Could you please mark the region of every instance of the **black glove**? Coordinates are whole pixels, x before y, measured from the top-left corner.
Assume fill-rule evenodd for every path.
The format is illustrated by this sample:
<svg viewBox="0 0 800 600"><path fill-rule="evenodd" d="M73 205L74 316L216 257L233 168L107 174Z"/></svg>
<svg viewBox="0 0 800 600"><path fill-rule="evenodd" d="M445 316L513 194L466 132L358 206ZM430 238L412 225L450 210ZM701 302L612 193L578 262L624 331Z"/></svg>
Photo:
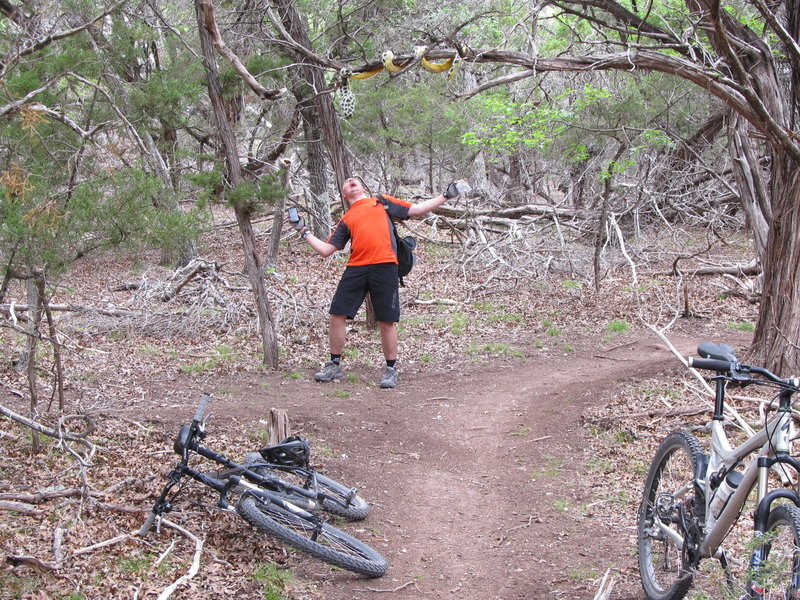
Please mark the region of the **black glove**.
<svg viewBox="0 0 800 600"><path fill-rule="evenodd" d="M301 232L305 227L305 223L304 219L301 215L298 220L293 222L290 221L290 222L292 226L296 231Z"/></svg>
<svg viewBox="0 0 800 600"><path fill-rule="evenodd" d="M442 193L444 197L449 199L454 198L460 195L460 192L455 182L451 182Z"/></svg>

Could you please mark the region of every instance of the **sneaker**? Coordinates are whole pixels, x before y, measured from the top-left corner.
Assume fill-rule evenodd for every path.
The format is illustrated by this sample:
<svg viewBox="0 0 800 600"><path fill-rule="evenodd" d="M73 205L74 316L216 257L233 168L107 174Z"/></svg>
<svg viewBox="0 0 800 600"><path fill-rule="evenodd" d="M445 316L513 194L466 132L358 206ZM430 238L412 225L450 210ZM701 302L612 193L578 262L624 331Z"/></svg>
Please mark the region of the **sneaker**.
<svg viewBox="0 0 800 600"><path fill-rule="evenodd" d="M329 382L343 377L343 370L340 364L330 361L324 365L322 370L314 374L315 381L323 382Z"/></svg>
<svg viewBox="0 0 800 600"><path fill-rule="evenodd" d="M398 381L398 371L396 368L387 366L383 377L380 382L380 388L396 388Z"/></svg>

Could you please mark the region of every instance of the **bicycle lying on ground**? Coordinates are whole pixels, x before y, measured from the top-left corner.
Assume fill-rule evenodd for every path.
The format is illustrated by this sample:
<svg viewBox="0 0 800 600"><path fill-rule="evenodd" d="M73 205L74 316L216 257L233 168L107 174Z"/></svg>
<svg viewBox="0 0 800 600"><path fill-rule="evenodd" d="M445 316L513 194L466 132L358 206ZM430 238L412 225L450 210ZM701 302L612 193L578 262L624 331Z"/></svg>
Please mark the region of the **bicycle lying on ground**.
<svg viewBox="0 0 800 600"><path fill-rule="evenodd" d="M370 577L380 577L386 573L387 561L374 549L352 536L325 522L318 513L319 509L352 519L365 518L369 507L356 491L317 473L308 466L308 443L298 438L291 438L283 444L264 448L256 455L250 455L244 464L237 463L203 445L206 434L204 416L210 397L204 393L191 424L182 426L172 448L182 457L167 477L168 481L138 534L145 535L156 521L172 510L174 497L170 498L171 491L187 476L219 493L216 507L239 515L256 528L298 549L333 565ZM227 468L222 472L200 471L189 466L190 459L194 453ZM301 481L301 486L285 481L273 474L274 469L292 475ZM235 504L228 496L239 496Z"/></svg>
<svg viewBox="0 0 800 600"><path fill-rule="evenodd" d="M685 431L672 432L660 446L650 466L638 515L638 559L642 585L649 600L678 600L686 595L692 585L700 561L712 557L718 559L728 576L729 596L720 593L714 598L731 597L746 599L800 598L800 498L795 484L792 490L770 484L776 473L788 481L796 481L800 473L800 462L790 454L792 410L792 395L800 390L800 379L782 379L765 368L739 363L731 346L704 342L697 347L700 358L690 357L688 366L715 372L716 392L713 417L710 424L711 451L706 455L697 437ZM777 388L778 405L775 415L766 420L766 426L732 449L724 427L725 390L729 383L744 385L756 384ZM753 488L757 489L753 541L746 552L752 552L746 577L740 589L732 579L722 543L740 517Z"/></svg>
<svg viewBox="0 0 800 600"><path fill-rule="evenodd" d="M310 511L321 509L331 514L351 520L362 520L369 514L369 504L357 494L357 490L346 486L318 472L310 466L310 447L308 441L297 436L293 436L276 445L267 446L246 456L241 467L218 473L218 476L226 477L232 474L237 474L245 467L264 477L273 478L278 486L287 483L277 477L272 476L272 471L277 471L284 477L288 477L305 491L301 494L291 493L289 500L295 505Z"/></svg>

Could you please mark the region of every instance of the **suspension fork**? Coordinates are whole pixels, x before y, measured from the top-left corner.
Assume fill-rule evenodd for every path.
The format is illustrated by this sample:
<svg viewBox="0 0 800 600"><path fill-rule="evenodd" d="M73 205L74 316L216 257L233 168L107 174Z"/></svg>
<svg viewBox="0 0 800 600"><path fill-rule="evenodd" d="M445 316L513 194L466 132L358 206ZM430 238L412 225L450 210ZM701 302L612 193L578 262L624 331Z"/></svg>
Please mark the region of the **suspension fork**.
<svg viewBox="0 0 800 600"><path fill-rule="evenodd" d="M774 431L776 439L774 446L776 456L759 456L758 461L758 505L754 517L754 539L758 541L765 536L772 504L777 500L782 498L792 501L796 506L800 506L800 497L796 491L778 489L767 492L769 472L772 467L777 464L786 464L793 468L796 474L800 476L800 462L789 454L790 425L791 421L791 392L783 391L780 397L780 408L781 418L776 422ZM752 575L752 585L748 591L750 600L762 600L765 589L761 583L761 569L766 559L766 543L759 543L756 547L751 558L750 571Z"/></svg>

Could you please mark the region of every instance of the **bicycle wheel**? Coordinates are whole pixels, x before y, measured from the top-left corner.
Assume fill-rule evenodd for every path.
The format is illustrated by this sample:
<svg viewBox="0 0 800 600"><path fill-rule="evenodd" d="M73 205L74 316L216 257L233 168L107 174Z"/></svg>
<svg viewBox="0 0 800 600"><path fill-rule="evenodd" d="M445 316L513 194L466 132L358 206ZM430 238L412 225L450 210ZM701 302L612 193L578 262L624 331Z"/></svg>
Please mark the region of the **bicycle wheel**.
<svg viewBox="0 0 800 600"><path fill-rule="evenodd" d="M320 493L326 496L320 504L321 508L331 514L355 521L364 519L368 516L370 509L369 505L360 495L354 494L353 489L317 472L317 485ZM257 474L275 476L279 473L281 478L292 484L305 489L311 489L313 472L309 469L299 467L288 470L274 470L270 471L268 467L257 467L251 467ZM308 510L308 502L305 496L295 497L289 494L281 494L286 499ZM245 464L253 464L263 460L259 453L251 453L245 459Z"/></svg>
<svg viewBox="0 0 800 600"><path fill-rule="evenodd" d="M684 432L676 432L669 435L659 448L653 460L646 480L643 497L638 516L638 557L640 576L645 593L649 600L679 600L685 596L693 582L696 560L691 551L693 539L700 529L695 520L695 500L694 481L698 463L705 462L700 442L692 435ZM692 531L685 531L683 523L687 524ZM685 540L680 546L678 539Z"/></svg>
<svg viewBox="0 0 800 600"><path fill-rule="evenodd" d="M238 513L252 525L296 548L328 563L373 578L385 575L387 568L387 562L377 551L350 535L332 526L321 522L308 520L268 501L263 501L251 495L245 495L237 506Z"/></svg>
<svg viewBox="0 0 800 600"><path fill-rule="evenodd" d="M755 549L752 565L752 579L750 583L751 597L765 600L797 598L800 588L800 509L791 505L780 505L770 511L767 524L767 530L764 535L765 543Z"/></svg>
<svg viewBox="0 0 800 600"><path fill-rule="evenodd" d="M360 496L354 493L354 490L326 476L316 473L318 491L326 496L321 503L322 509L331 514L351 520L362 520L368 516L370 509L369 504ZM296 469L288 479L290 480L295 478L300 480L295 484L310 490L312 485L312 472L305 469ZM289 473L282 473L282 476L289 475Z"/></svg>

